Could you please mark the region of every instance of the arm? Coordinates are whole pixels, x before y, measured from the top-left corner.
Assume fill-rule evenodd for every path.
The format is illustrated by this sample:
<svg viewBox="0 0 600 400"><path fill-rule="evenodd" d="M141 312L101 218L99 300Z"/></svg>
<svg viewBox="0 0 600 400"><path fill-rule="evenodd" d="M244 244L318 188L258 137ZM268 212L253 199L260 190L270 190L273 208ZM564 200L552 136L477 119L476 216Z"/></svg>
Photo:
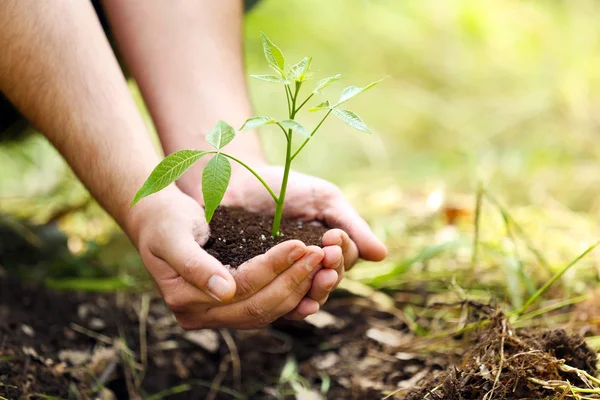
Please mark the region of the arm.
<svg viewBox="0 0 600 400"><path fill-rule="evenodd" d="M197 329L201 327L252 327L261 326L294 309L310 288L310 275L321 263L324 255L321 249L307 247L296 241L286 242L240 267L242 279L235 280L229 271L200 247L209 236L202 209L197 202L173 186L129 209L134 194L159 160L130 95L125 81L90 3L79 0L4 0L0 13L0 90L52 141L99 202L123 227L139 250L146 267L156 282L159 290L183 327Z"/></svg>
<svg viewBox="0 0 600 400"><path fill-rule="evenodd" d="M32 123L40 129L65 157L75 172L101 204L121 225L125 224L131 198L159 159L148 137L142 121L129 94L126 83L90 3L76 0L66 1L8 0L3 2L0 14L0 89Z"/></svg>
<svg viewBox="0 0 600 400"><path fill-rule="evenodd" d="M176 2L137 0L104 0L108 15L120 49L129 68L136 79L152 116L166 154L183 149L211 149L203 137L212 129L217 120L223 119L238 129L252 113L246 88L245 74L242 56L242 26L243 8L242 1L236 0L221 1L203 0ZM266 164L256 132L246 132L235 139L227 148L227 152L240 158L252 166ZM208 160L202 160L178 181L178 185L189 195L200 200L202 168ZM239 168L234 162L233 168Z"/></svg>

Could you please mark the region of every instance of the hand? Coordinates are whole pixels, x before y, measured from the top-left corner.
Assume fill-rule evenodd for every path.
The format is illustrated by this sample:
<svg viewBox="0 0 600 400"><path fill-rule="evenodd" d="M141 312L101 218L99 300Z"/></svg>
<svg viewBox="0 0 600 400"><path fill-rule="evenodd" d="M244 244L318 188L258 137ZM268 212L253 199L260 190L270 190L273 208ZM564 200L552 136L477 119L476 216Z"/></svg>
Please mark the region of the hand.
<svg viewBox="0 0 600 400"><path fill-rule="evenodd" d="M315 246L305 246L301 241L293 240L282 243L243 264L236 270L229 270L200 247L208 240L209 229L205 221L204 211L199 203L175 188L171 187L143 200L131 209L125 224L125 229L138 249L145 265L170 309L174 312L176 319L184 329L194 329L224 327L246 329L262 327L295 310L298 316L313 313L315 304L303 299L311 288L311 283L325 256L324 250Z"/></svg>
<svg viewBox="0 0 600 400"><path fill-rule="evenodd" d="M329 294L339 283L343 277L345 271L355 265L359 257L373 261L381 261L387 254L387 250L383 243L374 235L366 222L359 216L338 187L327 181L291 171L284 208L284 218L297 218L309 221L321 221L333 228L324 235L322 242L325 255L323 263L324 269L317 273L307 298L286 318L297 319L305 317L311 298L321 305L326 301ZM227 193L223 201L226 205L242 207L249 211L273 215L276 204L262 185L245 170L237 169L234 173ZM263 165L254 169L277 193L283 173L282 167Z"/></svg>

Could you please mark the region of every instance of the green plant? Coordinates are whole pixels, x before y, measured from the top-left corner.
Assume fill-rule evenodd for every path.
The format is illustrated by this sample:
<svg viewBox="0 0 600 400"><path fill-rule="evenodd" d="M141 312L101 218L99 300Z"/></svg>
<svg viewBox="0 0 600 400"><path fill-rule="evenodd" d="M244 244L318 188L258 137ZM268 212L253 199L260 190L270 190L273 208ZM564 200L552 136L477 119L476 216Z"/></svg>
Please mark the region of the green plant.
<svg viewBox="0 0 600 400"><path fill-rule="evenodd" d="M177 151L161 161L137 193L133 201L132 206L145 197L161 190L179 178L186 170L203 156L214 155L204 168L202 179L202 187L205 205L207 223L211 220L226 191L231 175L231 165L229 160L236 162L245 168L257 178L269 193L275 202L276 206L272 227L272 236L280 236L280 226L290 170L293 161L305 147L325 121L332 113L351 127L367 133L371 133L360 117L352 111L338 107L357 95L371 88L381 81L373 82L363 87L349 86L344 89L337 104L331 105L329 101L325 101L314 107L310 108L309 112L327 111L324 116L310 133L295 119L298 113L316 94L322 94L324 89L342 78L339 74L318 81L312 92L300 103L299 96L302 86L311 76L310 69L312 58L307 56L284 73L285 61L283 53L267 36L261 33L264 54L270 67L275 71L275 75L250 75L255 79L283 85L287 101L288 119L278 120L272 117L256 116L248 119L239 130L242 131L272 125L279 127L285 136L287 144L284 171L278 196L256 171L242 161L228 154L222 152L222 148L235 139L236 131L224 121L218 121L214 128L207 135L205 140L216 149L211 151L189 150ZM293 151L293 133L305 137L301 144Z"/></svg>

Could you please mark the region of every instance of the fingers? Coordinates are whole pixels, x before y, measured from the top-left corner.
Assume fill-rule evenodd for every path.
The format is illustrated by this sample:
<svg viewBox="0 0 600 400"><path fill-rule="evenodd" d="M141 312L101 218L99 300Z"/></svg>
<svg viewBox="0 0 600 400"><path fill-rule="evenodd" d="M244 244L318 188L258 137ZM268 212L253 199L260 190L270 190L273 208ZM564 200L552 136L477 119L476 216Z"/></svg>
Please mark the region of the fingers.
<svg viewBox="0 0 600 400"><path fill-rule="evenodd" d="M340 229L332 229L325 233L322 239L323 246L337 246L341 247L344 266L347 271L354 266L358 260L359 254L358 248L355 242L351 240L347 233Z"/></svg>
<svg viewBox="0 0 600 400"><path fill-rule="evenodd" d="M153 255L165 262L183 278L183 280L193 287L208 296L207 302L215 303L227 301L231 300L236 292L236 283L233 277L225 267L217 260L204 251L194 239L191 235L188 237L180 237L174 236L165 241L153 251Z"/></svg>
<svg viewBox="0 0 600 400"><path fill-rule="evenodd" d="M307 247L303 242L296 240L290 240L277 245L271 248L267 252L252 259L239 266L236 270L232 272L237 285L237 289L235 299L244 299L249 297L257 292L275 279L279 275L286 270L307 253Z"/></svg>
<svg viewBox="0 0 600 400"><path fill-rule="evenodd" d="M316 273L309 291L307 297L315 301L321 306L326 302L329 295L337 286L343 277L344 271L344 260L341 248L337 245L324 247L324 255L323 264L324 268ZM285 318L298 319L300 315L309 316L300 310L302 303L295 308L293 312L287 315Z"/></svg>
<svg viewBox="0 0 600 400"><path fill-rule="evenodd" d="M289 313L284 316L285 319L292 320L302 320L310 315L314 314L319 311L320 306L318 302L310 298L306 297L301 300L301 301L295 309Z"/></svg>
<svg viewBox="0 0 600 400"><path fill-rule="evenodd" d="M384 244L374 235L369 226L358 214L342 194L337 194L330 199L330 203L335 205L326 208L323 213L323 217L328 225L334 227L339 228L348 233L349 236L356 245L361 258L372 261L381 261L387 256L387 250Z"/></svg>
<svg viewBox="0 0 600 400"><path fill-rule="evenodd" d="M289 268L279 275L269 284L252 296L239 302L221 307L214 307L208 310L206 314L207 318L214 321L219 326L225 326L239 328L254 328L266 325L293 310L300 302L310 288L311 284L310 276L320 265L324 256L323 250L315 246L308 246L305 255L295 262Z"/></svg>
<svg viewBox="0 0 600 400"><path fill-rule="evenodd" d="M321 269L315 276L313 280L311 288L307 295L310 298L316 301L319 305L323 305L327 299L332 290L334 290L336 286L339 281L339 275L335 270L331 269Z"/></svg>

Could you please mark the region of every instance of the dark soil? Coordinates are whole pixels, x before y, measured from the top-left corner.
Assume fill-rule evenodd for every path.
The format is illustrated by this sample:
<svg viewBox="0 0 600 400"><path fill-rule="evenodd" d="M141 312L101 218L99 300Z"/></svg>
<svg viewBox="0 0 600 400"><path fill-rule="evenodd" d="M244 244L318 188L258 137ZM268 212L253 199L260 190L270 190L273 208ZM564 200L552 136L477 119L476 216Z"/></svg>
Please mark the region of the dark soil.
<svg viewBox="0 0 600 400"><path fill-rule="evenodd" d="M561 363L580 369L595 377L596 373L597 354L588 347L581 336L568 334L562 329L548 331L543 333L525 330L517 331L512 328L502 314L498 314L472 339L471 346L458 364L444 371L432 374L419 384L423 387L408 394L407 400L428 399L432 400L511 399L549 399L561 394L565 389L557 391L545 387L539 382L563 382L566 388L568 382L575 386L586 387L585 383L575 372L565 372L561 367ZM589 398L600 398L590 394ZM532 378L538 381L533 383Z"/></svg>
<svg viewBox="0 0 600 400"><path fill-rule="evenodd" d="M280 230L282 235L276 238L271 236L271 228L273 217L248 212L240 208L219 207L216 211L210 224L211 236L204 248L212 255L224 264L235 268L251 258L264 253L272 247L287 240L296 239L301 241L308 245L322 246L321 239L327 228L317 222L308 222L300 220L282 220Z"/></svg>
<svg viewBox="0 0 600 400"><path fill-rule="evenodd" d="M569 382L575 386L586 387L579 375L561 369L562 359L568 365L595 375L596 354L586 346L582 338L559 329L546 332L512 329L505 318L489 306L470 305L474 319L489 318L489 322L476 330L451 339L442 338L442 348L422 347L429 339L416 337L409 331L400 314L380 310L379 303L341 291L333 293L316 322L279 321L265 329L249 331L210 330L183 332L158 295L110 294L90 294L52 291L38 285L27 285L0 275L0 396L10 400L49 398L70 399L115 398L121 400L147 398L160 393L155 399L292 399L296 398L333 399L398 399L471 400L482 399L494 389L489 399L551 399L562 393L529 380ZM295 397L291 382L304 387L317 397ZM148 300L147 314L143 310L144 298ZM290 360L296 361L296 367L290 369Z"/></svg>
<svg viewBox="0 0 600 400"><path fill-rule="evenodd" d="M326 391L322 398L341 399L377 399L394 390L397 383L407 379L429 363L423 359L400 360L394 357L394 349L366 337L366 332L374 326L388 329L410 338L403 322L386 312L377 311L377 305L367 300L338 293L325 307L333 322L323 328L311 323L282 321L268 328L250 331L205 330L191 333L208 335L207 345L180 329L170 312L159 297L152 294L145 329L140 321L141 299L139 295L111 294L94 295L51 291L39 286L25 286L17 281L0 277L0 396L10 400L51 396L61 399L98 398L101 390L112 392L119 399L147 398L164 390L179 388L182 393L159 397L167 399L206 399L213 385L214 399L295 399L290 383L280 378L287 360L296 360L297 368L292 377L316 394ZM224 337L230 334L238 351L234 362ZM140 346L140 328L146 332L147 345Z"/></svg>

